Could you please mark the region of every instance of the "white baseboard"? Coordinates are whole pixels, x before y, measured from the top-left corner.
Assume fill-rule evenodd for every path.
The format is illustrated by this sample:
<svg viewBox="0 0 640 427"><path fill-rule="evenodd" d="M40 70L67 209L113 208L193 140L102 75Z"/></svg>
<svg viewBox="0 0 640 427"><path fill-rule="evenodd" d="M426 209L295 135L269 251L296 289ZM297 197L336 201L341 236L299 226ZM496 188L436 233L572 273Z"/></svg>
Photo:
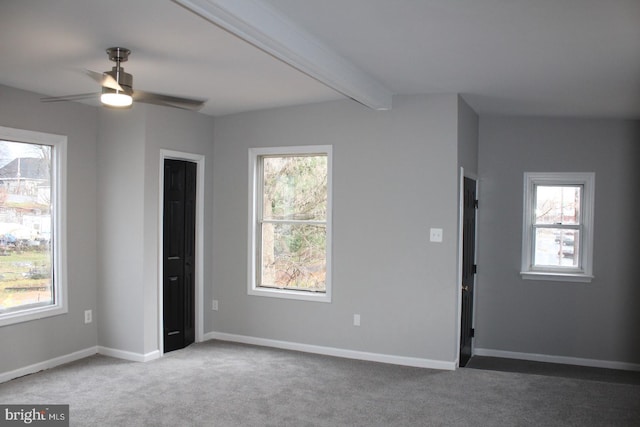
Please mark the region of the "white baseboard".
<svg viewBox="0 0 640 427"><path fill-rule="evenodd" d="M11 371L0 373L0 383L2 383L17 378L61 365L88 357L98 353L98 347L94 346L89 348L65 355L34 364Z"/></svg>
<svg viewBox="0 0 640 427"><path fill-rule="evenodd" d="M156 350L145 354L137 353L116 349L100 346L98 346L98 353L102 355L108 356L131 361L140 362L146 362L160 358L160 351Z"/></svg>
<svg viewBox="0 0 640 427"><path fill-rule="evenodd" d="M516 352L479 348L474 348L474 355L515 359L542 362L563 364L583 366L621 370L640 371L640 364L623 362L602 360L550 355L542 354Z"/></svg>
<svg viewBox="0 0 640 427"><path fill-rule="evenodd" d="M367 352L306 344L239 335L216 332L210 332L203 335L204 340L216 339L224 341L228 341L297 351L353 359L385 363L399 365L442 370L456 370L456 365L455 361L445 361L420 358Z"/></svg>

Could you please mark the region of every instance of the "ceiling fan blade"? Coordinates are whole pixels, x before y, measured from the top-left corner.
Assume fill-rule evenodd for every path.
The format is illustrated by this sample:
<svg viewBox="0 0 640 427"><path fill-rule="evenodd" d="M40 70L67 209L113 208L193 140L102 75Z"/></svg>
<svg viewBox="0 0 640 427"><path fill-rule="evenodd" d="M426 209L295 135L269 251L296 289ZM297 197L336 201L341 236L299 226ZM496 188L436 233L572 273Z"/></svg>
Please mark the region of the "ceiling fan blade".
<svg viewBox="0 0 640 427"><path fill-rule="evenodd" d="M96 72L91 70L85 69L84 72L90 77L100 84L101 86L120 91L124 91L124 90L113 77L107 74L103 73Z"/></svg>
<svg viewBox="0 0 640 427"><path fill-rule="evenodd" d="M167 106L188 110L197 111L204 105L205 101L196 99L185 98L136 90L133 91L133 100L137 102Z"/></svg>
<svg viewBox="0 0 640 427"><path fill-rule="evenodd" d="M40 98L42 102L50 102L71 101L75 101L93 98L96 98L101 94L93 92L95 93L90 93L78 94L62 96L56 96L44 97Z"/></svg>

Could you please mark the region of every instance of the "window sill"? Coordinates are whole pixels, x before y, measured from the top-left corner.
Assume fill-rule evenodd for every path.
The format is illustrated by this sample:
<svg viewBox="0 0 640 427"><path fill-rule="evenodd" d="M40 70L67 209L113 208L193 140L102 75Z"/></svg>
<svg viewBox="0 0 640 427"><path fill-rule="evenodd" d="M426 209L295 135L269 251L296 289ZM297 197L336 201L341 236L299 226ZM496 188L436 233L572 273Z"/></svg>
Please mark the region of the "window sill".
<svg viewBox="0 0 640 427"><path fill-rule="evenodd" d="M521 277L526 280L535 280L554 281L575 282L590 283L595 276L581 273L568 273L546 272L528 272L521 272Z"/></svg>
<svg viewBox="0 0 640 427"><path fill-rule="evenodd" d="M250 288L248 292L249 295L268 297L287 299L309 301L331 303L331 298L328 292L326 293L316 293L301 291L280 289L274 288L260 287L258 288Z"/></svg>
<svg viewBox="0 0 640 427"><path fill-rule="evenodd" d="M11 313L6 313L0 316L0 327L26 322L36 320L42 319L67 313L68 311L65 305L50 305L42 307L38 307L30 309L19 310Z"/></svg>

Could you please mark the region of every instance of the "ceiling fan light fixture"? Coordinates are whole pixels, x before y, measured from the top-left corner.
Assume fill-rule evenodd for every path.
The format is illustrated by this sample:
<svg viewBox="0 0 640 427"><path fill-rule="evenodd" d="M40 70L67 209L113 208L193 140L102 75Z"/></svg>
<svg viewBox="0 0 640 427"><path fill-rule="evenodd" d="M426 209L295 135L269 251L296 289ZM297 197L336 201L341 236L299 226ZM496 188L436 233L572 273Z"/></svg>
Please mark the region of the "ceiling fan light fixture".
<svg viewBox="0 0 640 427"><path fill-rule="evenodd" d="M100 99L103 104L111 107L122 108L128 107L132 105L133 101L132 97L126 93L114 91L107 92L103 92Z"/></svg>
<svg viewBox="0 0 640 427"><path fill-rule="evenodd" d="M133 90L133 76L125 71L121 64L127 61L131 51L125 48L115 47L106 50L110 60L117 64L110 70L102 73L89 70L84 70L87 75L100 84L102 89L101 93L93 93L51 97L42 97L41 102L75 101L92 98L99 94L101 102L104 106L120 109L129 108L133 103L133 97L138 102L188 110L197 111L205 104L204 100L193 99L136 90Z"/></svg>

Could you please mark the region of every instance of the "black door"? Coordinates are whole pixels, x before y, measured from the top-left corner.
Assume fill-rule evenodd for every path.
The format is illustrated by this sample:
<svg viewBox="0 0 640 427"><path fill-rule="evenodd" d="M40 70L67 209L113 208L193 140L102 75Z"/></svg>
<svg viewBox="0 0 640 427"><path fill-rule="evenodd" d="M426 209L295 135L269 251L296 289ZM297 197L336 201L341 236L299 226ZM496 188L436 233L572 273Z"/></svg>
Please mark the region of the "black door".
<svg viewBox="0 0 640 427"><path fill-rule="evenodd" d="M163 264L163 318L164 352L168 352L186 347L195 341L195 240L196 165L191 162L167 159L164 163L164 173Z"/></svg>
<svg viewBox="0 0 640 427"><path fill-rule="evenodd" d="M463 202L463 227L462 282L461 330L460 333L460 366L465 366L471 357L472 347L472 339L474 334L473 327L473 303L475 276L476 269L475 264L476 208L476 181L465 176L463 190L464 195Z"/></svg>

